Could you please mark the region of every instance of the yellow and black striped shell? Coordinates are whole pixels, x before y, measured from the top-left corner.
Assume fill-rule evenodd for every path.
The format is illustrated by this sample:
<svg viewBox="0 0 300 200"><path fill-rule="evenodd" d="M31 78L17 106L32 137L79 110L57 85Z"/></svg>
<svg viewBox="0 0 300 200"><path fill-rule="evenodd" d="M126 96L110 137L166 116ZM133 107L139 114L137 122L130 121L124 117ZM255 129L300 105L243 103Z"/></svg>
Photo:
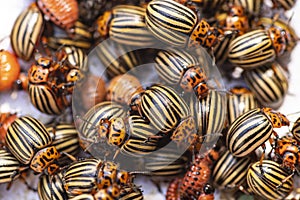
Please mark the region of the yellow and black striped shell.
<svg viewBox="0 0 300 200"><path fill-rule="evenodd" d="M20 169L21 163L15 158L13 154L12 154L6 149L0 149L0 184L6 183L10 183L18 178L20 174Z"/></svg>
<svg viewBox="0 0 300 200"><path fill-rule="evenodd" d="M34 51L35 47L35 46L40 38L42 32L44 27L44 20L42 12L39 9L36 4L37 3L32 3L30 6L19 15L14 24L11 33L11 44L13 49L17 56L25 60L26 61L30 60Z"/></svg>
<svg viewBox="0 0 300 200"><path fill-rule="evenodd" d="M288 172L283 169L279 164L273 161L269 160L263 160L261 165L259 161L251 165L252 166L248 169L247 176L247 181L248 185L253 193L263 198L268 199L284 199L292 192L293 188L293 179L291 178L284 180L289 176Z"/></svg>

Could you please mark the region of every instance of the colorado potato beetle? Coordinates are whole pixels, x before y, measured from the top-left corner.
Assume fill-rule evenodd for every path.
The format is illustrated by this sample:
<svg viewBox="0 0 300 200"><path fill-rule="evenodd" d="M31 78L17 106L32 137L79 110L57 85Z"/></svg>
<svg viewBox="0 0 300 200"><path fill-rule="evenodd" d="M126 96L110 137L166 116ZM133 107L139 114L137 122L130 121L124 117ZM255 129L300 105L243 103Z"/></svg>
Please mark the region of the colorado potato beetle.
<svg viewBox="0 0 300 200"><path fill-rule="evenodd" d="M137 51L135 51L129 46L120 44L111 40L106 40L101 43L101 45L96 45L95 50L98 59L101 63L101 64L105 69L106 74L110 77L114 77L118 75L124 74L129 71L133 69L141 63L141 58Z"/></svg>
<svg viewBox="0 0 300 200"><path fill-rule="evenodd" d="M52 59L40 57L36 62L36 64L33 64L28 71L28 90L31 102L38 110L42 112L47 114L54 115L61 114L65 110L69 103L65 95L60 95L57 90L54 89L55 84L50 80L56 77L55 74L57 71L57 67L59 67L59 64L52 61Z"/></svg>
<svg viewBox="0 0 300 200"><path fill-rule="evenodd" d="M235 119L244 113L250 110L258 107L258 103L256 97L255 99L254 93L249 90L248 88L242 87L234 87L229 90L230 94L231 95L227 95L227 120L229 125L233 123Z"/></svg>
<svg viewBox="0 0 300 200"><path fill-rule="evenodd" d="M27 166L32 169L36 173L41 173L52 174L57 171L59 167L57 161L61 154L57 150L52 144L53 141L49 133L44 125L38 120L32 117L28 116L21 116L23 117L16 118L8 127L5 139L5 143L7 147L11 152L18 160L21 163Z"/></svg>
<svg viewBox="0 0 300 200"><path fill-rule="evenodd" d="M294 122L291 132L293 134L294 138L296 138L298 142L299 140L300 142L300 117Z"/></svg>
<svg viewBox="0 0 300 200"><path fill-rule="evenodd" d="M99 156L103 157L104 156L106 151L105 148L102 148L102 145L94 145L97 138L99 138L99 132L98 134L99 127L99 123L101 119L106 119L111 120L109 119L121 117L122 118L126 116L126 111L125 111L123 106L122 105L115 102L108 101L104 101L95 105L91 108L81 117L77 120L77 127L79 131L80 146L87 151L95 153Z"/></svg>
<svg viewBox="0 0 300 200"><path fill-rule="evenodd" d="M274 62L275 58L283 54L286 48L287 43L283 31L275 27L271 27L267 30L253 30L246 33L245 34L235 38L230 44L229 49L228 60L233 64L244 69L246 69L258 67L270 62Z"/></svg>
<svg viewBox="0 0 300 200"><path fill-rule="evenodd" d="M275 156L274 160L282 166L290 175L291 176L293 176L299 165L300 161L300 148L298 144L298 142L294 137L288 136L284 136L274 141L275 142L274 149Z"/></svg>
<svg viewBox="0 0 300 200"><path fill-rule="evenodd" d="M246 181L246 176L248 168L251 163L251 158L249 157L245 157L241 158L235 157L227 150L226 150L215 163L212 172L213 185L222 190L232 190L236 189Z"/></svg>
<svg viewBox="0 0 300 200"><path fill-rule="evenodd" d="M98 127L98 140L96 137L95 142L100 141L105 141L110 145L114 147L118 147L117 152L119 151L124 154L136 157L151 153L157 149L157 141L148 139L154 136L157 132L157 130L143 119L143 118L137 115L133 115L126 118L121 118L111 117L110 119L104 118L100 119Z"/></svg>
<svg viewBox="0 0 300 200"><path fill-rule="evenodd" d="M248 185L253 193L263 198L268 199L283 199L287 197L291 193L293 189L293 179L286 179L289 175L287 171L286 171L277 163L273 161L269 160L263 160L261 165L259 161L251 165L247 172L247 181Z"/></svg>
<svg viewBox="0 0 300 200"><path fill-rule="evenodd" d="M272 62L274 63L267 64L254 69L246 70L241 74L249 88L252 92L258 101L262 106L269 107L275 109L279 108L282 104L287 93L289 87L287 74L278 62Z"/></svg>
<svg viewBox="0 0 300 200"><path fill-rule="evenodd" d="M40 199L47 200L63 200L67 199L67 195L63 185L62 174L63 173L59 172L55 174L50 176L51 175L44 174L39 177L38 186L38 195Z"/></svg>
<svg viewBox="0 0 300 200"><path fill-rule="evenodd" d="M155 0L150 2L147 6L146 13L146 23L148 28L156 37L164 42L173 46L180 47L189 47L189 48L201 46L205 48L210 48L216 45L223 36L223 31L215 27L211 27L203 18L199 23L197 23L198 19L197 15L192 10L185 6L173 0Z"/></svg>
<svg viewBox="0 0 300 200"><path fill-rule="evenodd" d="M232 155L238 157L242 157L246 156L255 150L260 146L262 146L265 152L265 147L264 143L270 138L272 134L278 137L277 133L272 129L279 128L283 126L289 126L290 122L286 116L281 113L265 107L266 108L258 108L252 109L239 116L230 126L226 136L226 145L228 149Z"/></svg>
<svg viewBox="0 0 300 200"><path fill-rule="evenodd" d="M155 59L155 66L156 70L161 78L167 83L171 85L177 85L179 84L182 89L186 92L194 92L199 99L205 97L207 94L209 89L208 87L207 80L208 78L206 74L205 69L197 60L195 57L188 52L177 49L171 50L163 50L159 51Z"/></svg>
<svg viewBox="0 0 300 200"><path fill-rule="evenodd" d="M283 8L285 10L289 10L293 8L296 3L296 0L272 0L273 6L273 8Z"/></svg>
<svg viewBox="0 0 300 200"><path fill-rule="evenodd" d="M117 164L109 161L103 161L98 159L90 158L86 158L88 159L80 160L76 161L69 165L65 172L63 174L63 181L65 189L69 198L73 198L77 195L84 194L92 194L98 191L98 190L105 189L115 184L121 187L123 185L125 186L132 183L132 177L129 172L122 170L118 169Z"/></svg>
<svg viewBox="0 0 300 200"><path fill-rule="evenodd" d="M69 30L73 27L75 22L78 20L79 16L78 4L76 0L67 0L63 1L55 0L38 0L37 3L38 6L44 14L47 20L50 20L55 24L60 27L64 29Z"/></svg>
<svg viewBox="0 0 300 200"><path fill-rule="evenodd" d="M155 39L149 31L146 26L145 19L145 8L137 6L131 5L119 5L114 7L113 7L111 11L107 11L102 14L96 21L97 27L97 31L101 37L105 38L109 38L114 41L122 44L134 46L141 46L143 47L151 45L155 43Z"/></svg>
<svg viewBox="0 0 300 200"><path fill-rule="evenodd" d="M35 49L35 46L40 38L44 25L44 20L42 12L39 9L36 4L37 3L32 3L30 6L19 15L14 24L11 33L11 44L13 49L17 56L26 61L30 60Z"/></svg>
<svg viewBox="0 0 300 200"><path fill-rule="evenodd" d="M2 49L1 51L0 49L0 91L5 91L13 88L13 86L15 82L19 77L20 73L21 70L20 65L15 55L11 53L8 51Z"/></svg>
<svg viewBox="0 0 300 200"><path fill-rule="evenodd" d="M10 151L5 148L1 148L0 151L0 184L8 183L9 184L11 183L19 177L20 175L22 164L18 160Z"/></svg>

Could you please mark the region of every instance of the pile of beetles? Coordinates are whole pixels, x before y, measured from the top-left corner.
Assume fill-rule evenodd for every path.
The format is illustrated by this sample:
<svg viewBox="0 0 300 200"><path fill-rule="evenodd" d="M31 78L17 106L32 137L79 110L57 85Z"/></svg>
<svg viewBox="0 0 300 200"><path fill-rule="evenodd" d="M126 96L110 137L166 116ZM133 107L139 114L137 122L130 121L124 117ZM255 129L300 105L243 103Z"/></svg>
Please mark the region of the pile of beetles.
<svg viewBox="0 0 300 200"><path fill-rule="evenodd" d="M0 53L0 92L17 94L24 91L37 112L48 115L53 119L46 123L30 115L0 111L0 184L7 184L7 190L17 180L23 181L28 188L37 192L41 200L115 200L143 199L143 186L135 183L136 176L147 176L158 184L168 182L168 187L164 195L167 200L212 200L217 191L230 194L233 199L285 199L295 190L294 177L299 174L300 152L300 116L296 121L289 120L289 115L278 112L288 92L289 73L288 66L291 54L299 39L290 23L292 17L285 14L294 7L297 0L164 0L38 0L31 3L16 19L10 34L11 51L2 49ZM38 177L38 185L30 185L27 180L30 173ZM283 135L276 133L276 129L285 128L287 133Z"/></svg>

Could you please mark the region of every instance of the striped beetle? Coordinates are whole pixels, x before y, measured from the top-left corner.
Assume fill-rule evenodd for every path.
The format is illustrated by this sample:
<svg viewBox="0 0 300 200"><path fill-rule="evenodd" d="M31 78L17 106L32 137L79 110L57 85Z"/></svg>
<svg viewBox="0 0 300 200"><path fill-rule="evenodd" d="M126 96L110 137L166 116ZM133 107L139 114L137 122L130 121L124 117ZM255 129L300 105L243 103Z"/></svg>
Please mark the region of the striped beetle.
<svg viewBox="0 0 300 200"><path fill-rule="evenodd" d="M47 200L63 200L67 199L67 195L63 185L63 179L62 172L59 172L55 174L50 176L46 174L44 174L39 177L38 184L38 195L40 199Z"/></svg>
<svg viewBox="0 0 300 200"><path fill-rule="evenodd" d="M129 71L133 69L141 63L141 59L140 56L137 51L134 51L130 46L126 45L119 44L111 40L106 40L101 43L101 45L96 45L95 49L97 57L100 61L102 65L106 67L106 71L105 71L109 77L113 77L119 75L124 74Z"/></svg>
<svg viewBox="0 0 300 200"><path fill-rule="evenodd" d="M270 107L277 110L283 102L286 95L289 87L287 74L278 62L274 62L259 67L254 69L245 70L242 75L246 83L257 99L262 106Z"/></svg>
<svg viewBox="0 0 300 200"><path fill-rule="evenodd" d="M65 123L60 123L62 124L54 125L47 125L46 127L53 141L52 144L56 148L58 152L63 152L66 154L74 156L79 153L80 149L78 133L76 128L73 124ZM65 162L68 157L63 155L61 155L61 157L57 160L60 162Z"/></svg>
<svg viewBox="0 0 300 200"><path fill-rule="evenodd" d="M291 131L295 139L296 137L297 141L300 141L300 116L294 123Z"/></svg>
<svg viewBox="0 0 300 200"><path fill-rule="evenodd" d="M15 81L19 78L20 72L21 70L20 65L15 55L11 53L8 51L1 49L0 52L0 92L3 91L5 91L13 88Z"/></svg>
<svg viewBox="0 0 300 200"><path fill-rule="evenodd" d="M158 132L166 133L172 130L176 129L173 134L172 139L177 140L185 140L180 137L187 137L182 135L181 128L185 127L191 130L193 129L193 120L190 116L190 111L183 99L176 93L176 91L169 87L161 85L160 84L151 86L145 89L143 89L138 79L133 76L125 74L121 76L115 77L108 88L108 99L118 101L129 105L131 113L138 111L139 115L156 128ZM180 124L182 126L177 126Z"/></svg>
<svg viewBox="0 0 300 200"><path fill-rule="evenodd" d="M253 92L244 87L234 87L229 90L229 91L231 95L227 95L227 112L228 118L227 120L229 125L233 123L235 119L244 113L250 110L258 107L258 103L256 98L255 97Z"/></svg>
<svg viewBox="0 0 300 200"><path fill-rule="evenodd" d="M123 187L122 186L120 193L119 200L144 200L142 191L138 188L126 187L127 186Z"/></svg>
<svg viewBox="0 0 300 200"><path fill-rule="evenodd" d="M148 30L145 23L145 8L137 6L131 5L120 5L113 7L111 11L107 11L102 14L96 21L97 27L97 31L103 39L108 37L112 40L121 44L136 46L141 46L143 47L151 45L155 43L155 39L152 35Z"/></svg>
<svg viewBox="0 0 300 200"><path fill-rule="evenodd" d="M263 29L253 30L248 32L243 35L236 38L230 43L229 48L228 60L233 64L244 69L246 69L258 67L267 63L275 60L275 58L280 57L287 50L288 46L288 42L287 31L281 27L272 25L271 26Z"/></svg>
<svg viewBox="0 0 300 200"><path fill-rule="evenodd" d="M116 118L120 117L122 118L126 116L126 113L122 105L119 104L115 102L108 101L104 101L102 102L97 104L90 108L82 118L84 120L78 120L78 124L77 122L79 132L80 146L84 149L92 148L96 147L95 145L91 145L95 142L95 138L99 137L98 136L98 124L101 119L111 119L112 117ZM92 152L103 152L104 150L103 149L99 150L99 149ZM98 144L96 149L101 147ZM91 141L87 140L91 138Z"/></svg>
<svg viewBox="0 0 300 200"><path fill-rule="evenodd" d="M32 3L30 6L19 15L14 24L11 33L11 44L13 49L17 56L26 61L30 60L34 51L35 47L34 46L38 41L39 40L44 27L44 21L42 13L37 6L36 3Z"/></svg>
<svg viewBox="0 0 300 200"><path fill-rule="evenodd" d="M224 95L215 90L210 90L206 97L199 100L193 96L190 96L188 100L188 104L191 109L191 115L195 118L197 134L201 139L202 136L205 140L205 142L211 143L215 141L215 140L219 138L220 134L225 126L226 118L226 95Z"/></svg>
<svg viewBox="0 0 300 200"><path fill-rule="evenodd" d="M187 92L195 92L195 94L199 99L205 97L207 94L209 89L207 83L208 78L205 71L206 68L200 64L194 56L189 53L189 52L177 49L163 50L159 51L157 55L154 60L155 60L155 66L156 70L161 78L167 83L173 85L177 85L179 84L182 89Z"/></svg>
<svg viewBox="0 0 300 200"><path fill-rule="evenodd" d="M242 185L245 180L246 182L246 176L248 168L251 163L251 158L249 157L245 157L241 158L235 157L227 150L225 150L225 151L216 162L213 168L212 173L212 177L214 185L220 189L227 190L237 189L240 185Z"/></svg>
<svg viewBox="0 0 300 200"><path fill-rule="evenodd" d="M50 80L56 77L54 74L58 72L57 68L60 68L60 64L52 61L52 59L41 57L37 59L36 64L33 64L28 71L28 90L31 102L38 110L44 113L52 115L55 114L61 114L69 104L69 103L65 95L59 95L58 91L54 89L56 84Z"/></svg>
<svg viewBox="0 0 300 200"><path fill-rule="evenodd" d="M252 109L239 116L230 126L227 132L226 139L226 145L228 149L232 155L238 157L242 157L246 156L255 150L260 146L263 146L264 153L266 148L264 143L270 138L272 134L278 137L277 133L272 129L279 128L283 126L289 126L290 122L285 115L275 111L270 108L258 108ZM261 158L265 157L263 153Z"/></svg>
<svg viewBox="0 0 300 200"><path fill-rule="evenodd" d="M37 0L37 4L38 6L44 14L44 15L47 20L51 20L54 24L68 31L74 26L74 24L78 19L79 15L78 4L76 0L67 0L63 1L55 0Z"/></svg>
<svg viewBox="0 0 300 200"><path fill-rule="evenodd" d="M120 187L132 184L132 176L129 172L122 170L118 169L118 167L115 163L108 161L103 161L98 159L90 158L86 158L88 159L80 160L76 161L70 164L64 172L63 175L63 180L64 186L68 196L68 198L72 198L80 194L92 194L98 191L98 190L105 189L115 184Z"/></svg>
<svg viewBox="0 0 300 200"><path fill-rule="evenodd" d="M198 16L189 8L173 0L153 0L147 5L146 14L146 24L148 28L156 37L164 42L173 46L180 47L190 47L188 48L203 46L201 47L210 48L216 45L221 38L223 38L223 34L224 34L222 30L211 26L203 19L197 24Z"/></svg>
<svg viewBox="0 0 300 200"><path fill-rule="evenodd" d="M257 21L257 22L256 26L261 27L265 29L267 29L271 27L276 27L279 29L284 31L284 36L286 39L287 44L286 47L285 51L287 52L291 52L294 48L299 40L299 38L292 26L289 25L289 21L286 22L285 20L281 19L280 19L278 14L275 14L272 18L266 17L260 17Z"/></svg>
<svg viewBox="0 0 300 200"><path fill-rule="evenodd" d="M272 0L273 6L273 8L283 8L285 10L289 10L293 8L296 3L296 0Z"/></svg>
<svg viewBox="0 0 300 200"><path fill-rule="evenodd" d="M52 144L53 141L49 133L44 125L38 120L32 117L28 116L24 116L17 118L9 125L5 138L5 143L7 147L11 152L19 161L21 163L29 167L36 173L40 173L53 174L59 167L57 161L61 154L57 150Z"/></svg>
<svg viewBox="0 0 300 200"><path fill-rule="evenodd" d="M74 88L76 84L80 84L85 76L85 66L79 66L83 69L81 69L77 66L72 66L70 62L70 57L65 50L57 52L57 56L53 58L48 57L44 57L38 53L35 54L36 60L34 64L32 64L28 71L28 90L31 102L38 110L42 112L47 114L54 115L61 114L70 104L70 100L66 97L73 93Z"/></svg>
<svg viewBox="0 0 300 200"><path fill-rule="evenodd" d="M192 116L189 108L182 97L178 95L176 91L170 87L159 84L157 84L146 88L144 91L138 91L132 96L130 106L132 111L137 110L140 116L142 117L156 128L160 132L167 134L171 132L171 139L179 144L183 144L185 142L190 145L195 142L196 136L195 122Z"/></svg>
<svg viewBox="0 0 300 200"><path fill-rule="evenodd" d="M293 180L287 177L289 176L288 172L281 168L280 164L270 160L263 160L261 165L260 161L259 161L251 165L247 172L247 181L248 185L254 194L255 194L266 199L283 199L287 197L291 193L293 189Z"/></svg>
<svg viewBox="0 0 300 200"><path fill-rule="evenodd" d="M23 171L22 166L22 165L15 157L10 151L5 148L0 148L0 184L6 183L10 184L20 176L20 172Z"/></svg>
<svg viewBox="0 0 300 200"><path fill-rule="evenodd" d="M262 29L254 30L250 31L241 36L235 38L230 44L229 49L228 60L233 64L244 69L248 69L258 67L275 60L275 58L283 54L286 49L287 42L283 30L277 28L273 26L266 30L260 30Z"/></svg>
<svg viewBox="0 0 300 200"><path fill-rule="evenodd" d="M86 51L92 47L93 36L88 26L79 21L76 21L72 29L72 33L68 35L61 35L63 34L58 35L54 34L53 36L43 37L45 45L50 47L51 48L56 50L62 47L63 46L73 46L79 48L80 48Z"/></svg>
<svg viewBox="0 0 300 200"><path fill-rule="evenodd" d="M136 157L151 153L157 149L157 139L152 138L157 132L157 130L143 119L140 115L132 115L125 118L125 111L119 104L111 102L104 102L99 104L96 108L94 107L89 110L87 114L83 117L84 121L80 126L81 134L80 139L84 144L85 149L95 146L97 146L92 148L104 147L103 143L107 143L109 145L105 148L109 149L113 148L115 151L114 159L120 151L123 155L128 155ZM89 150L90 152L94 152L93 150Z"/></svg>

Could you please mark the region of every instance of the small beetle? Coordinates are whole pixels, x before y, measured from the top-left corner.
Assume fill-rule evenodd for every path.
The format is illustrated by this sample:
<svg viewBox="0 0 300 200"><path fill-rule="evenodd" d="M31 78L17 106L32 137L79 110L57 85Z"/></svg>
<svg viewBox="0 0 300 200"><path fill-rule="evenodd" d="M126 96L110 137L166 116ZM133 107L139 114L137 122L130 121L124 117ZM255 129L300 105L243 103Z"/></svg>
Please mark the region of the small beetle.
<svg viewBox="0 0 300 200"><path fill-rule="evenodd" d="M246 181L246 176L248 168L251 163L251 158L249 157L244 157L242 158L234 157L227 149L220 157L216 162L213 168L212 173L212 177L214 185L220 189L227 190L225 191L230 190L230 191L236 189Z"/></svg>
<svg viewBox="0 0 300 200"><path fill-rule="evenodd" d="M56 84L51 82L51 78L55 78L55 74L59 65L58 63L54 63L52 59L40 57L36 62L36 64L33 64L28 71L28 90L31 102L37 109L44 113L52 115L55 114L61 114L69 104L69 103L64 95L59 95L58 91L53 89Z"/></svg>
<svg viewBox="0 0 300 200"><path fill-rule="evenodd" d="M112 40L121 44L129 45L134 46L140 46L144 47L153 45L156 41L151 32L147 29L145 21L145 8L137 6L131 5L119 5L114 7L113 7L111 11L107 11L102 14L96 21L98 35L99 33L101 37L105 38L109 37Z"/></svg>
<svg viewBox="0 0 300 200"><path fill-rule="evenodd" d="M229 49L228 60L233 64L244 69L246 69L258 67L267 63L275 60L275 58L283 54L286 49L287 42L284 34L282 30L275 27L271 27L266 30L253 30L248 32L241 36L235 38L230 44Z"/></svg>
<svg viewBox="0 0 300 200"><path fill-rule="evenodd" d="M283 199L287 197L291 193L293 189L293 181L291 178L287 179L289 175L288 172L281 168L280 164L270 160L263 160L261 165L260 161L259 161L251 165L247 173L247 181L248 185L252 191L255 194L266 199Z"/></svg>
<svg viewBox="0 0 300 200"><path fill-rule="evenodd" d="M260 146L262 146L265 153L265 142L270 138L272 134L278 137L277 133L272 129L279 128L283 126L289 126L290 122L285 115L275 111L270 108L255 108L257 109L252 109L239 116L230 126L226 136L226 145L228 149L232 154L234 156L238 157L242 157L246 156L257 149ZM264 152L261 157L264 158Z"/></svg>
<svg viewBox="0 0 300 200"><path fill-rule="evenodd" d="M123 45L113 41L114 40L106 40L100 43L102 44L95 47L95 50L97 57L103 66L107 67L106 68L105 73L110 77L114 77L118 75L124 74L127 72L132 70L141 63L141 55L131 47L127 45Z"/></svg>
<svg viewBox="0 0 300 200"><path fill-rule="evenodd" d="M188 52L182 50L176 49L164 50L159 51L157 55L154 60L155 60L155 66L156 70L161 78L169 84L173 85L177 85L179 84L182 89L186 92L194 92L196 96L200 99L206 96L209 90L207 82L208 78L205 71L205 67L200 64L195 57Z"/></svg>
<svg viewBox="0 0 300 200"><path fill-rule="evenodd" d="M62 47L63 46L72 46L78 48L80 48L86 51L92 47L93 36L88 26L79 21L76 21L72 29L72 33L68 35L56 34L47 37L43 37L43 41L45 45L51 48L56 50Z"/></svg>
<svg viewBox="0 0 300 200"><path fill-rule="evenodd" d="M258 107L258 103L256 97L255 99L254 93L249 90L248 88L242 87L234 87L229 90L230 94L228 95L227 96L227 112L228 118L227 120L229 125L233 123L235 119L244 113L250 110Z"/></svg>
<svg viewBox="0 0 300 200"><path fill-rule="evenodd" d="M295 139L297 139L297 141L300 141L300 116L294 123L291 131Z"/></svg>
<svg viewBox="0 0 300 200"><path fill-rule="evenodd" d="M156 37L164 42L173 46L180 47L189 47L189 48L202 46L202 47L210 49L218 43L218 41L222 39L224 34L222 30L215 27L211 27L204 19L200 20L197 16L192 10L185 6L173 0L153 0L147 5L146 14L146 24L148 28ZM198 19L200 21L201 22L197 23Z"/></svg>
<svg viewBox="0 0 300 200"><path fill-rule="evenodd" d="M101 140L106 140L109 145L120 148L119 151L124 154L136 157L151 153L157 149L157 140L149 139L157 134L157 130L143 119L143 118L137 115L132 115L127 118L118 118L112 117L109 119L102 118L99 122L99 138L95 142L100 139ZM115 159L116 153L114 157Z"/></svg>
<svg viewBox="0 0 300 200"><path fill-rule="evenodd" d="M142 191L138 188L126 187L127 186L123 187L122 186L120 193L119 200L142 200L144 199Z"/></svg>
<svg viewBox="0 0 300 200"><path fill-rule="evenodd" d="M107 88L106 100L115 102L120 103L124 105L129 105L132 97L135 93L143 91L142 85L141 84L139 80L135 76L128 74L124 74L122 75L118 75L111 79Z"/></svg>
<svg viewBox="0 0 300 200"><path fill-rule="evenodd" d="M4 148L0 148L0 184L6 183L10 184L20 176L20 172L22 171L22 164L15 158L13 154L8 151L8 150Z"/></svg>
<svg viewBox="0 0 300 200"><path fill-rule="evenodd" d="M288 92L289 85L288 78L287 74L278 62L274 62L259 67L254 69L246 70L241 74L249 88L253 93L256 98L261 105L266 107L270 107L274 109L278 109L283 102L285 97Z"/></svg>
<svg viewBox="0 0 300 200"><path fill-rule="evenodd" d="M5 91L11 89L12 89L15 82L19 78L20 72L21 70L20 65L17 59L13 54L8 51L2 49L1 51L0 49L0 93L1 91Z"/></svg>
<svg viewBox="0 0 300 200"><path fill-rule="evenodd" d="M80 152L80 148L79 141L78 132L76 128L73 124L65 123L61 123L59 124L51 125L47 125L46 128L53 140L52 145L55 146L58 152L63 152L68 155L74 156ZM59 163L65 163L68 157L68 156L61 155L61 156L58 160Z"/></svg>
<svg viewBox="0 0 300 200"><path fill-rule="evenodd" d="M59 167L56 160L60 157L60 153L57 150L52 144L52 139L49 133L44 125L38 120L32 117L28 116L23 116L16 119L9 125L5 138L5 143L7 147L16 158L23 164L29 167L36 173L40 173L53 174Z"/></svg>
<svg viewBox="0 0 300 200"><path fill-rule="evenodd" d="M300 147L296 139L292 137L288 136L284 136L274 141L276 142L275 143L274 149L275 157L275 161L280 164L285 169L286 169L290 176L293 176L298 167L300 163Z"/></svg>
<svg viewBox="0 0 300 200"><path fill-rule="evenodd" d="M49 175L44 174L39 177L38 186L38 195L40 199L47 200L63 200L67 199L67 195L63 185L62 174L63 173L59 172L51 176Z"/></svg>
<svg viewBox="0 0 300 200"><path fill-rule="evenodd" d="M38 8L36 4L37 3L32 3L30 6L19 15L14 24L11 33L11 44L13 49L17 56L21 58L26 61L30 60L34 51L36 43L37 43L40 38L44 25L44 21L42 13Z"/></svg>
<svg viewBox="0 0 300 200"><path fill-rule="evenodd" d="M296 3L296 0L272 0L273 6L273 8L283 8L285 10L289 10L293 8Z"/></svg>
<svg viewBox="0 0 300 200"><path fill-rule="evenodd" d="M119 104L115 102L108 101L104 101L102 102L97 104L90 108L82 118L83 120L78 119L78 128L80 135L79 134L80 144L83 149L85 149L95 147L97 146L95 145L90 146L95 142L95 138L97 138L99 134L98 135L99 121L102 119L106 119L111 120L109 119L121 117L122 118L126 116L126 113L122 105ZM92 152L101 152L100 150L96 150ZM91 139L91 141L85 140L87 139ZM98 149L101 145L97 145Z"/></svg>
<svg viewBox="0 0 300 200"><path fill-rule="evenodd" d="M70 164L63 174L63 181L65 189L69 198L73 198L77 195L84 194L93 194L98 190L105 189L109 187L114 184L118 184L118 186L127 185L132 183L132 177L129 172L122 170L118 169L118 167L114 162L104 161L92 158L86 158L88 159L80 160L76 161Z"/></svg>
<svg viewBox="0 0 300 200"><path fill-rule="evenodd" d="M78 4L76 0L67 0L63 1L55 0L38 0L37 3L38 6L44 14L47 19L52 21L55 24L60 27L69 31L72 27L73 29L74 24L78 19L79 15Z"/></svg>

